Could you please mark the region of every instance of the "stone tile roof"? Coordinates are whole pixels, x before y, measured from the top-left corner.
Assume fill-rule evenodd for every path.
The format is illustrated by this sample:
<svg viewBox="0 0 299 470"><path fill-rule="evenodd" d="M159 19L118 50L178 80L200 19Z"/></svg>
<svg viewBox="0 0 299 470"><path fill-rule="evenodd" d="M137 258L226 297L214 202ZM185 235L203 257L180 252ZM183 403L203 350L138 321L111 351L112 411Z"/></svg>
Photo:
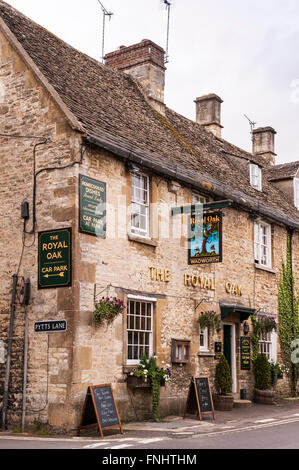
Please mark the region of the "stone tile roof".
<svg viewBox="0 0 299 470"><path fill-rule="evenodd" d="M299 171L299 161L294 161L296 162L292 162L284 164L277 165L273 167L265 169L264 171L265 175L269 182L270 181L275 181L283 179L288 179L295 178L297 175Z"/></svg>
<svg viewBox="0 0 299 470"><path fill-rule="evenodd" d="M195 186L203 179L212 183L212 187L216 187L227 197L235 194L236 198L251 208L257 209L266 208L264 214L277 215L292 221L299 228L299 213L287 200L282 193L264 178L262 193L250 187L248 162L253 161L265 168L263 159L244 151L222 139L218 139L198 124L166 108L166 115L163 116L153 110L139 84L127 74L113 70L73 48L42 27L32 21L4 2L0 0L0 16L11 33L64 104L78 124L77 128L100 141L109 141L116 149L125 148L127 154L136 153L144 156L145 160L170 171L174 176L180 174L192 179Z"/></svg>

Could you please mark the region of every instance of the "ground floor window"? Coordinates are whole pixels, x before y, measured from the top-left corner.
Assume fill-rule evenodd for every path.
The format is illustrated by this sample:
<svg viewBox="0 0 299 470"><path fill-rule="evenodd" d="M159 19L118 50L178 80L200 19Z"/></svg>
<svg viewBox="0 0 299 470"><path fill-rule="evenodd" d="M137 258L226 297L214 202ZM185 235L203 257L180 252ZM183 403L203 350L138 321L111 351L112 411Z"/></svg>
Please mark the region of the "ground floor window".
<svg viewBox="0 0 299 470"><path fill-rule="evenodd" d="M127 318L127 364L138 364L139 361L142 354L146 354L148 358L153 354L153 302L137 300L132 299L128 301Z"/></svg>
<svg viewBox="0 0 299 470"><path fill-rule="evenodd" d="M277 357L276 348L276 343L277 339L276 334L275 332L270 332L266 333L260 333L259 342L259 353L265 354L267 358L270 362L272 361L276 362L276 355Z"/></svg>
<svg viewBox="0 0 299 470"><path fill-rule="evenodd" d="M200 331L200 351L203 351L208 352L209 350L208 338L209 336L208 332L208 328L201 328Z"/></svg>

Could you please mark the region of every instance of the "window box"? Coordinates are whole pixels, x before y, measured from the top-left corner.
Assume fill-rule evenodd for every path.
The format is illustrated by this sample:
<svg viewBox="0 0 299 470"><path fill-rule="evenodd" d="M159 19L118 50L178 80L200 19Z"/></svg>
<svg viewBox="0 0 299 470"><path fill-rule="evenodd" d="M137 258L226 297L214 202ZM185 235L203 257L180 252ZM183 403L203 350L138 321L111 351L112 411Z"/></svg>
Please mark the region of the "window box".
<svg viewBox="0 0 299 470"><path fill-rule="evenodd" d="M150 389L151 387L151 382L152 381L148 380L145 382L142 377L138 377L133 375L128 375L127 378L127 386L130 388L146 389Z"/></svg>
<svg viewBox="0 0 299 470"><path fill-rule="evenodd" d="M171 354L171 359L172 363L183 364L189 363L190 359L190 341L188 340L182 340L172 339Z"/></svg>

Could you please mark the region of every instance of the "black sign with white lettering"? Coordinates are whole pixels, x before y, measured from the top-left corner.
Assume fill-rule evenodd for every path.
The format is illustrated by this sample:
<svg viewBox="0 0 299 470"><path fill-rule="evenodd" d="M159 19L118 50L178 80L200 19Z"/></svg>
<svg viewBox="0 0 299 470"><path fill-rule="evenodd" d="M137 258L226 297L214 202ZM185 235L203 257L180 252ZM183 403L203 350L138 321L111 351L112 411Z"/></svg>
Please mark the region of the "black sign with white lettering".
<svg viewBox="0 0 299 470"><path fill-rule="evenodd" d="M202 377L200 378L195 378L195 382L196 384L198 397L200 406L201 412L212 412L213 410L210 388L208 377Z"/></svg>
<svg viewBox="0 0 299 470"><path fill-rule="evenodd" d="M36 322L34 325L34 331L37 333L46 333L59 332L63 332L67 330L67 321L63 320L56 320L58 321L40 322Z"/></svg>
<svg viewBox="0 0 299 470"><path fill-rule="evenodd" d="M214 406L212 398L210 383L208 377L203 376L201 377L192 377L192 379L189 387L189 391L186 404L184 415L189 414L194 414L196 411L198 416L202 419L202 414L207 413L212 413L214 419L215 419L214 412Z"/></svg>
<svg viewBox="0 0 299 470"><path fill-rule="evenodd" d="M121 422L111 384L105 384L101 385L88 387L87 395L85 401L81 421L80 428L93 424L97 422L102 439L103 437L103 429L112 429L116 427L120 428L121 433L123 433Z"/></svg>

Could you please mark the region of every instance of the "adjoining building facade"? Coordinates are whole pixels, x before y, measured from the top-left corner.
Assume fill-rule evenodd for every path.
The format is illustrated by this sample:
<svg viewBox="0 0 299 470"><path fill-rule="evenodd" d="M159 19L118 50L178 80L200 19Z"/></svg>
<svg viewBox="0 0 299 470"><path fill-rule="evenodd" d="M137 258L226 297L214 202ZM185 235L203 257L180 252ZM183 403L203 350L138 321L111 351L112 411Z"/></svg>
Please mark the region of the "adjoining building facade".
<svg viewBox="0 0 299 470"><path fill-rule="evenodd" d="M221 138L221 98L213 94L196 98L194 123L169 109L164 102L165 71L163 50L150 40L107 54L105 66L79 52L1 1L0 6L0 202L1 229L0 234L0 392L3 406L7 385L7 360L12 311L14 316L6 422L16 424L25 413L28 424L38 420L57 428L72 429L78 427L88 385L112 383L122 420L145 419L151 415L151 399L149 391L127 388L127 375L138 365L140 354L157 355L159 364L171 364L172 379L161 391L161 415L183 413L191 377L206 374L213 384L218 352L225 353L231 368L234 394L237 398L243 388L251 398L254 386L252 369L242 351L242 338L252 336L251 314L277 316L277 297L282 257L286 254L287 236L292 236L294 282L299 286L299 215L295 202L269 177L275 170L274 128L258 128L253 135L253 154L246 152ZM95 305L103 297L120 299L125 305L125 311L108 326L96 326L93 315ZM260 339L260 348L273 362L280 359L279 344L275 333ZM221 330L213 332L199 327L198 316L211 310L221 316ZM29 306L19 305L21 278L30 279L31 291ZM287 395L289 385L286 379L279 381L278 389ZM17 279L15 305L13 310L13 279ZM24 363L26 363L26 381L24 385Z"/></svg>

